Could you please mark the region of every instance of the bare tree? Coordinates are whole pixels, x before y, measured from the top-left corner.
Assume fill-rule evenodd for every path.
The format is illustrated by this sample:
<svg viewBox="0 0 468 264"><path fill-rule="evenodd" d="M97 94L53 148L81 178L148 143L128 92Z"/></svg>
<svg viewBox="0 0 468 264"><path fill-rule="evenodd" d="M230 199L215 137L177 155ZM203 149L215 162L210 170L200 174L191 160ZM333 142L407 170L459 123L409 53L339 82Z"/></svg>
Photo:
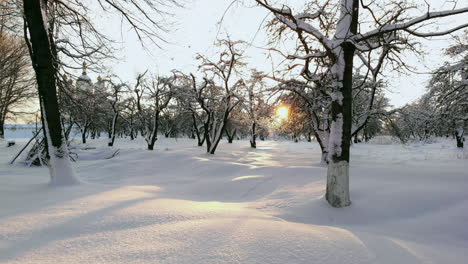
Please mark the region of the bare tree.
<svg viewBox="0 0 468 264"><path fill-rule="evenodd" d="M291 59L305 60L305 66L301 73L308 79L314 79L314 74L308 68L313 58L325 58L329 64L329 75L331 82L331 113L330 136L328 145L329 153L328 158L330 163L327 172L327 186L326 199L333 207L344 207L351 204L349 193L349 166L350 146L352 131L352 99L353 77L353 65L356 52L367 52L371 50L382 48L383 44L399 38L398 34L419 37L442 36L468 26L468 24L459 25L444 31L422 32L421 28L426 21L433 21L440 18L468 12L468 8L456 9L438 12L425 12L420 16L408 19L409 15L407 11L414 7L403 1L389 1L387 5L382 6L375 2L368 3L358 0L325 1L324 3L313 1L306 12L294 14L291 8L284 6L278 8L271 5L265 0L255 0L258 4L272 12L276 16L276 21L297 34L297 38L302 45L298 52L303 53L291 55ZM376 28L366 32L359 32L359 25L363 22L359 13L360 9L369 14ZM332 10L336 5L339 9L338 15L330 18L330 14L337 13Z"/></svg>
<svg viewBox="0 0 468 264"><path fill-rule="evenodd" d="M211 101L211 109L206 112L210 120L210 124L205 136L207 145L207 153L214 154L222 136L227 121L231 112L240 102L237 93L238 89L244 84L243 80L239 78L240 70L245 64L242 61L242 55L238 46L244 42L238 41L233 41L227 39L218 41L218 45L226 49L219 54L219 61L213 61L199 54L198 58L201 62L200 69L207 74L214 75L213 80L221 80L221 86L211 85L207 86L209 94L203 95ZM206 98L199 98L199 103ZM216 104L215 101L221 102L221 104ZM209 107L205 104L203 108Z"/></svg>
<svg viewBox="0 0 468 264"><path fill-rule="evenodd" d="M286 95L287 100L291 99L287 97L293 97L296 105L300 105L305 109L301 109L307 114L308 118L303 122L309 122L308 129L311 129L321 149L321 164L325 166L328 164L328 146L330 134L330 117L331 97L329 93L330 88L325 83L327 80L316 79L312 82L303 81L295 79L286 80L278 78L271 78L279 83L278 85L270 89L272 92L290 92L295 94L297 96L290 95ZM303 103L298 102L299 98ZM295 111L299 111L297 106Z"/></svg>
<svg viewBox="0 0 468 264"><path fill-rule="evenodd" d="M41 0L34 1L23 0L22 4L24 19L24 35L29 48L30 55L36 76L40 105L41 105L43 126L47 141L47 147L50 160L51 184L71 184L76 183L77 179L70 163L69 155L61 125L59 107L57 97L57 81L60 69L64 64L58 55L62 54L72 59L79 59L105 56L108 50L108 39L97 31L88 17L88 9L79 0L63 1ZM106 0L98 0L97 2L104 10L108 9L113 10L122 16L122 20L131 25L134 31L140 39L144 37L151 40L155 43L160 37L159 33L162 29L159 20L155 18L153 14L164 14L158 7L163 6L167 7L167 3L178 3L174 0L166 1L155 0L151 1L143 0L128 1ZM78 40L78 44L72 42L74 38Z"/></svg>
<svg viewBox="0 0 468 264"><path fill-rule="evenodd" d="M463 148L464 144L464 137L468 124L468 37L465 30L465 35L461 37L456 38L456 43L446 50L446 54L455 59L455 62L446 62L445 65L436 70L433 75L428 87L429 91L425 96L426 102L433 107L435 114L438 114L443 124L440 128L453 134L456 140L457 147Z"/></svg>
<svg viewBox="0 0 468 264"><path fill-rule="evenodd" d="M190 98L198 104L198 107L205 113L198 115L203 117L203 130L208 154L214 154L225 130L226 125L230 115L234 108L241 102L240 97L237 92L244 84L243 80L239 78L240 70L244 65L241 54L237 46L243 43L239 41L221 40L217 44L225 49L219 54L219 58L216 62L202 55L196 56L201 62L200 69L205 75L202 83L198 83L195 74L186 75L180 72L176 72L181 78L186 80L185 83L190 85L189 87L185 86L179 87L179 96ZM192 108L192 113L197 113L197 108ZM220 86L215 83L220 81ZM192 107L194 105L185 105Z"/></svg>
<svg viewBox="0 0 468 264"><path fill-rule="evenodd" d="M246 82L246 88L245 90L247 94L244 100L244 108L246 109L250 123L250 144L252 148L257 148L257 139L259 127L259 121L261 116L264 115L267 110L265 106L265 102L263 96L263 92L265 89L265 83L263 82L264 74L260 72L253 70L251 75L251 79Z"/></svg>
<svg viewBox="0 0 468 264"><path fill-rule="evenodd" d="M104 95L108 95L106 97L111 109L112 117L108 125L109 129L108 130L108 135L109 139L108 142L108 146L112 147L114 145L116 134L117 125L117 121L122 112L124 107L128 102L128 100L123 100L123 96L124 88L128 86L124 83L115 83L110 79L105 81L110 82L110 91L105 91Z"/></svg>
<svg viewBox="0 0 468 264"><path fill-rule="evenodd" d="M194 135L197 139L197 146L203 146L206 138L205 136L206 134L204 130L205 126L206 117L204 115L204 111L201 107L197 100L198 96L195 92L201 88L197 87L195 76L189 76L177 71L173 71L180 77L177 80L175 95L175 98L181 110L182 111L187 112L190 116ZM204 85L208 85L206 81Z"/></svg>
<svg viewBox="0 0 468 264"><path fill-rule="evenodd" d="M34 96L34 81L32 77L32 71L28 57L28 52L25 43L20 39L0 30L0 138L4 138L4 125L7 118L13 118L19 114L24 114L24 112L20 112L13 110L17 107L23 105L31 100Z"/></svg>
<svg viewBox="0 0 468 264"><path fill-rule="evenodd" d="M18 7L18 0L2 0L0 3L0 34L9 33L15 34L22 31L21 22L21 12Z"/></svg>
<svg viewBox="0 0 468 264"><path fill-rule="evenodd" d="M163 110L167 107L173 96L173 89L172 87L175 77L166 78L166 77L153 76L149 79L143 79L146 73L138 75L134 91L136 98L136 104L138 116L141 124L144 130L144 136L147 143L148 150L153 150L158 135L160 120L160 116ZM148 107L145 107L144 102L148 102Z"/></svg>

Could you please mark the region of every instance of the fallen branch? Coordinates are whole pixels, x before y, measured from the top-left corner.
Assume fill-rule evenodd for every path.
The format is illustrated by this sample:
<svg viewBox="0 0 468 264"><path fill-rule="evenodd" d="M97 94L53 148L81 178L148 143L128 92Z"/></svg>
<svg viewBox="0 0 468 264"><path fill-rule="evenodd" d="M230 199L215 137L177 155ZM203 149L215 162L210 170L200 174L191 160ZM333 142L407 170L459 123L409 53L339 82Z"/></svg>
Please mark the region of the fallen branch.
<svg viewBox="0 0 468 264"><path fill-rule="evenodd" d="M27 143L20 151L10 162L10 164L13 164L15 161L28 146L39 134L42 130L42 129L43 128L39 129Z"/></svg>

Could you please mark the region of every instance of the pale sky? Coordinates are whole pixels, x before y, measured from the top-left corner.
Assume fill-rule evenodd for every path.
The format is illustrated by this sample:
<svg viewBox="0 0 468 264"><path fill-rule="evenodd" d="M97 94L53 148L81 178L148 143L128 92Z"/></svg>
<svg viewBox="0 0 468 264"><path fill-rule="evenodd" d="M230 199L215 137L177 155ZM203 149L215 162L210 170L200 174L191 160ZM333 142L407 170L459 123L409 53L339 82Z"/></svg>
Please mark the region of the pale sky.
<svg viewBox="0 0 468 264"><path fill-rule="evenodd" d="M186 72L196 72L197 61L194 59L196 52L209 56L215 55L213 44L217 37L221 37L227 32L232 40L243 40L253 44L244 52L249 58L249 66L267 72L271 72L271 62L266 58L265 51L256 47L266 47L267 36L264 29L258 30L263 19L270 13L263 8L256 7L253 0L245 0L244 3L250 3L250 7L239 5L233 6L228 10L220 29L218 23L232 0L188 0L184 8L176 10L175 16L170 20L176 22L171 28L173 30L164 36L170 43L163 45L163 49L151 48L151 53L144 50L133 33L127 30L121 30L118 20L103 18L103 30L114 39L122 42L116 46L120 48L118 55L121 59L109 63L115 73L126 82L133 83L137 74L148 69L153 72L168 75L173 68ZM429 78L428 74L419 74L410 73L406 76L386 72L387 78L391 91L387 93L393 105L397 107L415 100L424 92L426 83ZM421 41L429 55L422 59L410 54L406 55L408 63L416 67L418 72L429 72L448 59L442 56L443 49L451 43L445 38L439 37L433 41L425 40ZM466 19L463 15L444 20L439 26L443 28L463 23ZM440 10L452 8L445 0L428 1L435 10ZM304 0L279 1L293 4L304 3ZM468 0L459 1L458 8L468 5ZM293 52L293 47L284 47L284 53ZM96 77L97 74L90 73L91 77Z"/></svg>

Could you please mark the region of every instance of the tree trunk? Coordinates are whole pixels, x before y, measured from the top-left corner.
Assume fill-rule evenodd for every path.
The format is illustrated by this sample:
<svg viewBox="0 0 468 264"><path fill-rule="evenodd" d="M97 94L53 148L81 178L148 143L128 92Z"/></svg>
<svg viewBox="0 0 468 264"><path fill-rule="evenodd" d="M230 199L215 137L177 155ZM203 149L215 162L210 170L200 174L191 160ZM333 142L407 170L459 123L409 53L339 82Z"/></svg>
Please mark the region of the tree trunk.
<svg viewBox="0 0 468 264"><path fill-rule="evenodd" d="M5 137L4 122L2 121L4 120L0 121L0 139L4 139Z"/></svg>
<svg viewBox="0 0 468 264"><path fill-rule="evenodd" d="M201 134L199 129L197 125L195 114L192 113L192 119L194 128L198 143L198 146L202 146L205 140L205 137L201 138Z"/></svg>
<svg viewBox="0 0 468 264"><path fill-rule="evenodd" d="M211 146L210 147L208 152L211 154L214 154L219 143L222 137L222 132L225 128L229 115L230 112L227 110L225 110L223 118L222 123L221 125L215 124L215 125L219 126L219 130L215 131L218 133L213 133L214 137L213 137ZM214 125L213 124L213 129L215 129Z"/></svg>
<svg viewBox="0 0 468 264"><path fill-rule="evenodd" d="M65 139L68 143L69 140L69 137L71 132L73 128L73 123L70 119L68 127L66 125L62 119L62 128L64 132Z"/></svg>
<svg viewBox="0 0 468 264"><path fill-rule="evenodd" d="M154 115L153 126L153 131L151 131L147 141L148 145L148 150L154 150L154 146L156 141L157 141L157 137L159 121L159 111L156 111Z"/></svg>
<svg viewBox="0 0 468 264"><path fill-rule="evenodd" d="M78 183L69 158L69 153L61 126L60 121L60 115L56 90L57 62L53 60L56 54L55 49L55 45L48 31L50 26L48 22L47 13L47 0L39 0L35 1L27 0L23 0L25 27L29 33L29 49L33 66L35 72L37 83L39 98L42 110L42 121L44 130L44 134L47 141L46 145L50 158L49 167L52 185L68 185ZM27 38L27 31L25 35Z"/></svg>
<svg viewBox="0 0 468 264"><path fill-rule="evenodd" d="M157 139L157 131L155 131L151 133L151 135L148 145L148 150L154 150L154 146Z"/></svg>
<svg viewBox="0 0 468 264"><path fill-rule="evenodd" d="M152 132L151 132L148 143L148 150L154 150L155 143L157 140L157 129L156 129Z"/></svg>
<svg viewBox="0 0 468 264"><path fill-rule="evenodd" d="M328 150L327 146L328 142L328 137L329 139L328 132L326 135L324 130L324 137L326 138L322 138L319 132L320 131L318 131L314 129L314 134L319 145L321 149L321 160L320 164L323 166L327 166L328 164Z"/></svg>
<svg viewBox="0 0 468 264"><path fill-rule="evenodd" d="M115 137L116 131L115 133L116 127L116 123L118 118L118 114L114 114L113 121L112 119L111 135L108 142L108 146L112 147L115 141Z"/></svg>
<svg viewBox="0 0 468 264"><path fill-rule="evenodd" d="M256 148L257 144L256 143L256 136L257 138L256 131L256 122L253 122L251 130L251 138L250 142L251 148Z"/></svg>
<svg viewBox="0 0 468 264"><path fill-rule="evenodd" d="M130 125L129 123L130 129L130 139L133 140L135 139L134 132L134 126L133 115L133 111L132 114L130 118Z"/></svg>
<svg viewBox="0 0 468 264"><path fill-rule="evenodd" d="M82 144L86 144L86 138L87 130L86 126L82 129L81 133L82 131L81 136L82 134Z"/></svg>
<svg viewBox="0 0 468 264"><path fill-rule="evenodd" d="M209 121L206 121L204 124L204 137L206 142L207 152L209 153L211 148L211 144L212 144L210 139L209 130ZM207 120L209 120L209 117L207 117Z"/></svg>
<svg viewBox="0 0 468 264"><path fill-rule="evenodd" d="M348 42L343 42L340 47L336 59L332 68L333 81L335 85L336 92L332 99L331 116L332 122L331 127L329 147L329 164L327 172L327 182L326 199L332 207L345 207L351 204L349 192L349 163L352 121L352 95L353 73L353 61L355 49L354 45ZM341 12L341 16L337 26L337 32L336 37L341 38L346 38L348 32L354 35L357 31L359 0L342 0Z"/></svg>
<svg viewBox="0 0 468 264"><path fill-rule="evenodd" d="M341 82L342 86L340 92L332 102L331 115L332 120L329 146L331 155L329 159L329 163L327 173L327 185L326 198L332 207L345 207L350 205L349 186L349 153L351 138L352 108L352 71L354 48L351 44L345 44L343 48L343 59L344 67L343 78Z"/></svg>
<svg viewBox="0 0 468 264"><path fill-rule="evenodd" d="M226 134L228 139L228 143L232 144L233 142L233 140L236 134L236 129L234 129L233 133L229 133L228 129L225 129Z"/></svg>
<svg viewBox="0 0 468 264"><path fill-rule="evenodd" d="M457 144L457 148L463 148L464 146L464 141L463 143L464 137L464 130L463 128L459 128L455 135Z"/></svg>
<svg viewBox="0 0 468 264"><path fill-rule="evenodd" d="M87 121L86 121L81 130L82 138L82 144L86 144L87 142L88 126L89 126Z"/></svg>
<svg viewBox="0 0 468 264"><path fill-rule="evenodd" d="M198 146L201 146L199 147L203 146L203 145L205 141L205 137L202 137L204 138L200 141L200 139L198 142Z"/></svg>
<svg viewBox="0 0 468 264"><path fill-rule="evenodd" d="M367 125L366 125L363 130L363 139L366 143L367 142L371 139L370 138L368 134L367 127Z"/></svg>

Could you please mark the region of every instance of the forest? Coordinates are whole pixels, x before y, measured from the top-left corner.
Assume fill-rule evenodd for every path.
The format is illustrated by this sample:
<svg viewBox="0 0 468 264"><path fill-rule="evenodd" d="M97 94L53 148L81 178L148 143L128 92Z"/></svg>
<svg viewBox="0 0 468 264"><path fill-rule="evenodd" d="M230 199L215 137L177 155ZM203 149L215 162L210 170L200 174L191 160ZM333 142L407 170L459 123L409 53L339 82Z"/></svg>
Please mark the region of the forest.
<svg viewBox="0 0 468 264"><path fill-rule="evenodd" d="M468 119L468 7L464 1L342 0L216 0L104 0L4 0L0 1L0 247L0 263L218 263L463 263L468 260L464 251L468 245L467 220L468 155L465 142ZM402 95L404 91L416 94L413 100Z"/></svg>

